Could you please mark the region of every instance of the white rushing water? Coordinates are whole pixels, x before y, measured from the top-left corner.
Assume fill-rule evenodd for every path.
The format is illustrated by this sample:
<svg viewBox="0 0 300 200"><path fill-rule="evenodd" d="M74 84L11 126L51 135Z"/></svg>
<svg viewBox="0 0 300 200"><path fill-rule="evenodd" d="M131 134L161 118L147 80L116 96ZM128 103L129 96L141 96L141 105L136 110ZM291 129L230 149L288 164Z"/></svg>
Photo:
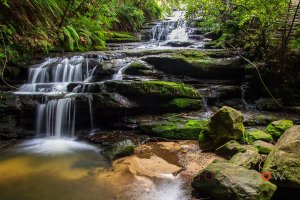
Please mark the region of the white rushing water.
<svg viewBox="0 0 300 200"><path fill-rule="evenodd" d="M36 129L38 134L44 133L48 136L59 138L64 137L74 137L75 127L75 106L74 99L70 98L60 99L51 100L44 104L40 104L38 108L37 115L37 129Z"/></svg>
<svg viewBox="0 0 300 200"><path fill-rule="evenodd" d="M152 41L156 41L156 42L168 40L178 40L183 41L188 40L188 34L186 28L186 24L184 19L185 17L185 11L175 11L172 17L170 17L165 21L157 23L151 30Z"/></svg>
<svg viewBox="0 0 300 200"><path fill-rule="evenodd" d="M92 68L89 63L89 59L82 56L74 56L70 58L50 58L46 59L43 63L29 67L28 83L21 86L19 90L15 93L35 93L58 92L67 92L66 87L68 83L73 82L89 82L94 73L96 69L96 65ZM98 58L98 62L102 62L102 58ZM86 66L83 70L83 65L84 63Z"/></svg>
<svg viewBox="0 0 300 200"><path fill-rule="evenodd" d="M47 138L35 139L26 141L18 145L19 151L29 153L36 154L51 155L55 155L68 154L75 153L81 151L91 151L98 152L101 150L96 147L92 145L82 142L75 141L74 139L70 138L62 138L58 139L58 138L49 137Z"/></svg>

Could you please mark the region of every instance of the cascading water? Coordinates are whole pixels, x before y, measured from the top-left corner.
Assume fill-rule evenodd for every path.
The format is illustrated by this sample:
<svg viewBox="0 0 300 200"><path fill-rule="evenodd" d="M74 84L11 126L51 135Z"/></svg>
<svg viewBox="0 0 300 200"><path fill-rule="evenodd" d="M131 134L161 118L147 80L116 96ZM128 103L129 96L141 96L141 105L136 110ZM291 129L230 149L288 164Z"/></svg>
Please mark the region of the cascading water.
<svg viewBox="0 0 300 200"><path fill-rule="evenodd" d="M74 82L88 82L95 71L97 67L90 68L89 59L82 56L74 56L70 58L56 58L46 59L46 61L38 65L35 65L29 69L29 77L28 84L24 84L19 90L19 92L66 92L66 87L67 83ZM87 68L83 69L83 66L84 62ZM99 64L103 59L98 59Z"/></svg>
<svg viewBox="0 0 300 200"><path fill-rule="evenodd" d="M185 21L183 20L185 15L185 11L176 11L175 13L174 11L174 16L169 18L167 21L160 22L155 25L151 30L150 33L153 41L160 42L158 41L172 40L176 39L177 40L187 40L188 36L186 30Z"/></svg>
<svg viewBox="0 0 300 200"><path fill-rule="evenodd" d="M44 104L39 105L38 109L37 122L37 133L46 133L47 136L53 136L57 138L66 137L74 137L75 127L75 104L74 99L70 98L63 99L59 99L51 100Z"/></svg>

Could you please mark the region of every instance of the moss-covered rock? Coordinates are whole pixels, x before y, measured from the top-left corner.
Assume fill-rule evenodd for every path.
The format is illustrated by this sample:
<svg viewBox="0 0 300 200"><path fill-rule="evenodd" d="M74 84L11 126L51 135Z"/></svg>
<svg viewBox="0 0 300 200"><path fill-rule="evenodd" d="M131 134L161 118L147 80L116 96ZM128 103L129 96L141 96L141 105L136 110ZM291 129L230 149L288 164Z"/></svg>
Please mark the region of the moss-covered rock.
<svg viewBox="0 0 300 200"><path fill-rule="evenodd" d="M209 124L208 129L205 133L206 135L211 141L215 143L215 146L212 146L212 148L215 148L231 140L241 140L243 137L245 133L245 128L243 124L243 120L244 120L242 113L232 108L225 106L223 106L218 112L213 115Z"/></svg>
<svg viewBox="0 0 300 200"><path fill-rule="evenodd" d="M139 42L140 40L138 36L137 38L137 36L130 33L122 32L107 32L105 36L106 36L106 42L114 43L118 43L133 42Z"/></svg>
<svg viewBox="0 0 300 200"><path fill-rule="evenodd" d="M273 115L270 115L260 114L255 116L255 121L256 125L265 126L272 122L273 121L279 120L277 119L278 118Z"/></svg>
<svg viewBox="0 0 300 200"><path fill-rule="evenodd" d="M143 60L154 66L157 69L173 75L186 75L191 77L202 78L218 78L222 79L225 77L234 79L243 77L245 74L244 66L240 59L236 57L224 58L218 58L218 59L210 57L203 53L190 53L186 52L182 53L179 52L171 54L163 54L151 56L144 57Z"/></svg>
<svg viewBox="0 0 300 200"><path fill-rule="evenodd" d="M111 160L113 160L122 157L131 155L135 152L134 151L135 146L131 140L123 140L125 141L121 141L114 144L110 147L108 148L103 152L105 156Z"/></svg>
<svg viewBox="0 0 300 200"><path fill-rule="evenodd" d="M269 200L273 195L276 189L275 185L267 181L262 180L260 173L254 170L249 170L243 167L228 163L222 162L215 163L211 163L208 167L203 170L194 178L192 182L192 186L197 192L206 194L210 197L215 199L230 200Z"/></svg>
<svg viewBox="0 0 300 200"><path fill-rule="evenodd" d="M154 81L106 81L105 86L108 90L123 94L126 96L143 97L141 98L150 97L175 98L192 98L199 99L203 96L195 89L191 87L184 84L180 83L161 81L156 80Z"/></svg>
<svg viewBox="0 0 300 200"><path fill-rule="evenodd" d="M284 132L284 131L293 126L293 121L289 120L280 120L272 122L267 126L266 131L272 135L274 137L272 138L278 139Z"/></svg>
<svg viewBox="0 0 300 200"><path fill-rule="evenodd" d="M240 152L236 154L231 158L229 162L238 166L240 166L244 167L248 169L255 169L255 168L258 164L260 160L260 155L256 149L254 150L247 150L244 152Z"/></svg>
<svg viewBox="0 0 300 200"><path fill-rule="evenodd" d="M146 134L147 134L160 137L174 139L188 139L195 140L199 138L199 134L204 130L206 130L208 122L209 121L203 120L189 120L174 118L175 119L171 119L163 121L156 121L140 124L140 127L142 131Z"/></svg>
<svg viewBox="0 0 300 200"><path fill-rule="evenodd" d="M300 126L298 125L290 128L282 135L278 141L273 149L268 156L263 168L263 171L267 171L273 174L279 175L282 178L272 179L270 180L279 186L284 188L288 187L300 189L300 149L299 151L300 143Z"/></svg>
<svg viewBox="0 0 300 200"><path fill-rule="evenodd" d="M128 75L132 75L145 76L151 76L155 75L155 72L154 72L152 67L149 66L145 63L141 61L135 61L131 63L130 63L126 69L125 69L124 73Z"/></svg>
<svg viewBox="0 0 300 200"><path fill-rule="evenodd" d="M257 129L249 129L251 130L247 130L246 133L245 138L244 136L244 141L251 144L256 141L258 140L262 140L264 141L271 142L273 139L273 137L269 134L261 130Z"/></svg>
<svg viewBox="0 0 300 200"><path fill-rule="evenodd" d="M232 140L228 142L221 146L215 150L216 154L223 157L227 159L229 159L233 156L238 153L242 153L247 151L248 150L256 151L256 150L253 146L249 145L242 145L240 144L236 141L234 140Z"/></svg>
<svg viewBox="0 0 300 200"><path fill-rule="evenodd" d="M258 140L254 142L253 145L256 149L257 148L259 153L264 154L268 154L274 149L274 145L261 140Z"/></svg>
<svg viewBox="0 0 300 200"><path fill-rule="evenodd" d="M179 110L183 109L186 110L193 110L198 109L202 107L202 100L198 99L180 98L174 98L165 104L166 107L171 109L174 110L178 109Z"/></svg>

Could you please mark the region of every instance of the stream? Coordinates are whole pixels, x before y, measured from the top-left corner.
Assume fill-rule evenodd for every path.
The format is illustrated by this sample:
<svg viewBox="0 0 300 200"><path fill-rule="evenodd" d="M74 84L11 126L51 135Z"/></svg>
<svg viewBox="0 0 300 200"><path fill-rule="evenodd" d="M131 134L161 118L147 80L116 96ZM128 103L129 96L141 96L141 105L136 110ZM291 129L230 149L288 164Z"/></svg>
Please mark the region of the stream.
<svg viewBox="0 0 300 200"><path fill-rule="evenodd" d="M35 130L35 135L33 139L22 141L2 151L0 155L0 200L16 199L21 200L55 200L77 200L85 199L94 200L107 200L111 199L124 200L181 200L190 199L190 192L183 180L171 172L153 177L146 175L138 175L133 179L133 175L126 171L122 175L116 175L118 170L102 153L105 146L110 140L97 145L80 140L77 136L87 134L92 135L100 131L111 131L107 127L134 132L136 120L160 120L161 115L149 116L142 112L146 111L156 112L162 109L150 106L151 99L143 99L148 107L144 109L133 103L123 93L111 95L94 95L99 91L109 90L114 81L165 80L185 83L194 87L203 94L203 105L200 113L187 113L186 117L194 119L209 119L217 107L225 104L242 109L248 124L255 123L255 116L270 113L256 110L252 100L247 98L247 80L245 80L244 67L235 69L240 75L229 72L232 79L226 81L223 77L227 75L215 73L209 78L204 78L200 81L189 74L188 69L184 75L160 73L165 69L154 69L144 60L140 59L139 52L150 51L162 51L166 54L168 50L201 50L210 39L206 38L191 25L184 20L184 12L176 11L173 16L164 21L157 22L148 32L151 39L134 45L130 44L114 44L110 51L104 52L96 52L47 58L41 63L29 67L28 82L22 86L13 94L35 99L38 103L34 114L36 121L28 120L26 126ZM142 72L146 75L125 74L130 64L138 60L150 67ZM222 65L237 59L235 55L231 57L216 58ZM287 115L279 112L271 115L280 117ZM292 114L288 117L298 120L297 116ZM137 143L144 144L145 142L142 137ZM131 117L138 113L141 119ZM141 136L129 135L135 139ZM113 98L112 104L108 99ZM127 107L132 113L127 112Z"/></svg>

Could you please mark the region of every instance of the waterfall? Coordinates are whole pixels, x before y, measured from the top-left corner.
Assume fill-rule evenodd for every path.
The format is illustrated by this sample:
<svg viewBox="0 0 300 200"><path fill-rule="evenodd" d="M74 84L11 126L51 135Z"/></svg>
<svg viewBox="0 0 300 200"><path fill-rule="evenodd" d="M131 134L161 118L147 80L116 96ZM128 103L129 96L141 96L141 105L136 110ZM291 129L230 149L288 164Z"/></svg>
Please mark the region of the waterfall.
<svg viewBox="0 0 300 200"><path fill-rule="evenodd" d="M83 72L82 65L84 58L83 56L74 56L70 58L56 58L46 59L46 61L38 65L35 65L29 68L28 83L23 85L19 90L19 92L45 92L54 91L62 86L66 83L73 82L83 82ZM87 60L87 68L86 77L89 73L89 66Z"/></svg>
<svg viewBox="0 0 300 200"><path fill-rule="evenodd" d="M54 136L58 138L65 137L73 137L75 130L75 104L74 99L70 98L66 98L64 99L59 99L51 100L44 104L39 105L38 109L37 122L37 133L40 134L45 132L47 136Z"/></svg>
<svg viewBox="0 0 300 200"><path fill-rule="evenodd" d="M112 80L122 80L123 78L123 73L126 68L129 68L127 67L131 64L129 63L130 64L126 64L118 70L116 74L113 75Z"/></svg>
<svg viewBox="0 0 300 200"><path fill-rule="evenodd" d="M91 126L91 130L95 129L94 128L93 112L92 107L92 103L93 97L94 96L90 95L88 97L89 104L90 118Z"/></svg>
<svg viewBox="0 0 300 200"><path fill-rule="evenodd" d="M188 40L188 34L186 30L186 24L184 20L185 15L185 11L175 11L173 16L171 17L166 21L161 22L155 25L150 31L151 37L152 37L152 41L156 41L173 40Z"/></svg>

